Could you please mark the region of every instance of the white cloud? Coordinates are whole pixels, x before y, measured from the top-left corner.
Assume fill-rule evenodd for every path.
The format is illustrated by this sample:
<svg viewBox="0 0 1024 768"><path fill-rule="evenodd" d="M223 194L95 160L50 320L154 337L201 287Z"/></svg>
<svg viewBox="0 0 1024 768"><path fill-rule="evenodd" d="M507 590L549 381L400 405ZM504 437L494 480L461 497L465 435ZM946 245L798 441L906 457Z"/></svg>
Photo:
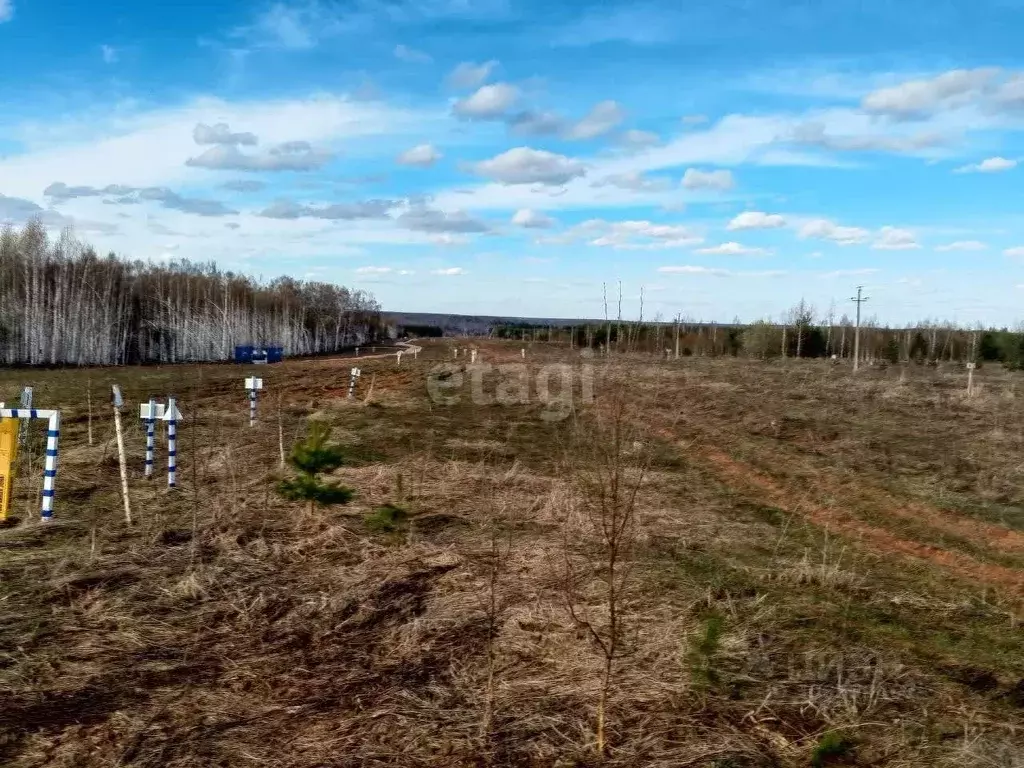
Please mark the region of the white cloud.
<svg viewBox="0 0 1024 768"><path fill-rule="evenodd" d="M526 228L551 228L555 223L554 219L541 212L530 209L520 209L512 216L511 223L518 226Z"/></svg>
<svg viewBox="0 0 1024 768"><path fill-rule="evenodd" d="M212 126L202 123L197 123L192 132L195 143L201 145L210 145L214 144L255 146L258 142L258 137L250 132L232 132L229 125L225 123L218 123Z"/></svg>
<svg viewBox="0 0 1024 768"><path fill-rule="evenodd" d="M443 156L431 143L417 145L405 151L398 156L397 161L399 164L422 168L429 168L438 160Z"/></svg>
<svg viewBox="0 0 1024 768"><path fill-rule="evenodd" d="M798 144L819 147L825 149L846 152L878 152L913 153L941 146L947 142L943 136L937 133L919 133L908 135L891 135L887 133L879 133L880 126L850 126L867 132L860 133L838 134L830 133L825 124L819 121L808 121L796 125L790 136L790 140Z"/></svg>
<svg viewBox="0 0 1024 768"><path fill-rule="evenodd" d="M721 191L726 191L734 188L734 179L730 170L719 170L707 172L694 168L689 168L685 172L681 182L683 187L692 190L707 189Z"/></svg>
<svg viewBox="0 0 1024 768"><path fill-rule="evenodd" d="M844 246L864 243L868 238L870 234L868 230L858 227L840 226L827 219L814 219L803 224L798 233L801 238L827 239Z"/></svg>
<svg viewBox="0 0 1024 768"><path fill-rule="evenodd" d="M620 124L625 118L626 114L624 109L616 101L606 100L595 105L589 113L579 121L568 129L565 138L581 140L593 139L607 134Z"/></svg>
<svg viewBox="0 0 1024 768"><path fill-rule="evenodd" d="M619 250L657 250L688 247L701 243L703 239L683 225L660 224L645 220L610 221L602 219L592 219L583 222L558 235L538 241L540 242L564 244L584 239L589 245L597 247L609 247Z"/></svg>
<svg viewBox="0 0 1024 768"><path fill-rule="evenodd" d="M14 15L14 6L12 0L0 0L0 24L11 20Z"/></svg>
<svg viewBox="0 0 1024 768"><path fill-rule="evenodd" d="M432 271L432 274L442 276L459 276L467 274L466 270L460 267L451 267L449 268L437 269Z"/></svg>
<svg viewBox="0 0 1024 768"><path fill-rule="evenodd" d="M748 211L740 214L733 218L727 226L727 230L769 229L783 227L786 223L784 217L778 214L768 214L763 212L753 211Z"/></svg>
<svg viewBox="0 0 1024 768"><path fill-rule="evenodd" d="M429 64L433 62L433 58L429 54L402 44L395 45L393 53L396 58L404 62L414 64Z"/></svg>
<svg viewBox="0 0 1024 768"><path fill-rule="evenodd" d="M979 251L986 250L988 246L984 243L979 241L956 241L952 243L936 246L935 250L941 252L960 252Z"/></svg>
<svg viewBox="0 0 1024 768"><path fill-rule="evenodd" d="M489 77L498 64L495 59L478 64L471 62L463 62L457 65L447 78L449 87L457 89L471 89L476 88L483 84Z"/></svg>
<svg viewBox="0 0 1024 768"><path fill-rule="evenodd" d="M979 163L965 165L958 168L954 169L954 173L987 173L1007 171L1015 168L1018 164L1018 160L1004 158L1000 156L996 156L984 160Z"/></svg>
<svg viewBox="0 0 1024 768"><path fill-rule="evenodd" d="M456 116L467 119L475 119L484 120L502 118L519 98L520 92L517 87L507 83L496 83L482 86L468 97L457 100L453 106L453 112Z"/></svg>
<svg viewBox="0 0 1024 768"><path fill-rule="evenodd" d="M308 171L320 169L334 158L333 153L314 149L308 142L296 140L281 144L264 153L251 155L243 153L233 145L217 145L186 161L186 166L216 170L263 171Z"/></svg>
<svg viewBox="0 0 1024 768"><path fill-rule="evenodd" d="M613 174L591 184L595 187L613 186L622 189L640 192L646 191L650 192L663 191L671 188L671 183L668 179L660 178L648 178L640 171L635 171L618 174Z"/></svg>
<svg viewBox="0 0 1024 768"><path fill-rule="evenodd" d="M933 78L908 81L895 86L879 89L866 95L860 104L867 113L886 116L899 120L921 118L940 110L962 106L978 96L999 75L999 70L992 68L981 68L970 70L951 70Z"/></svg>
<svg viewBox="0 0 1024 768"><path fill-rule="evenodd" d="M879 235L875 242L871 245L874 250L908 250L917 249L921 247L912 232L908 230L889 226L885 226L880 229Z"/></svg>
<svg viewBox="0 0 1024 768"><path fill-rule="evenodd" d="M1003 253L1005 256L1013 258L1024 258L1024 246L1018 246L1014 247L1011 247L1004 250Z"/></svg>
<svg viewBox="0 0 1024 768"><path fill-rule="evenodd" d="M512 132L519 135L543 136L560 134L566 129L566 123L563 117L553 112L539 112L530 110L507 117L507 125Z"/></svg>
<svg viewBox="0 0 1024 768"><path fill-rule="evenodd" d="M424 206L415 206L404 212L397 219L397 223L402 227L416 231L438 234L449 233L462 234L486 232L492 228L484 222L470 216L463 211L455 210L449 212L428 208Z"/></svg>
<svg viewBox="0 0 1024 768"><path fill-rule="evenodd" d="M681 121L684 125L691 126L701 125L709 122L709 118L705 115L701 114L692 114L690 115L686 115L681 118Z"/></svg>
<svg viewBox="0 0 1024 768"><path fill-rule="evenodd" d="M493 158L476 163L471 167L475 173L503 184L526 184L561 185L585 175L587 169L582 162L559 154L527 147L518 147L509 150Z"/></svg>
<svg viewBox="0 0 1024 768"><path fill-rule="evenodd" d="M391 273L394 271L391 267L371 266L364 266L355 269L356 274L386 274Z"/></svg>
<svg viewBox="0 0 1024 768"><path fill-rule="evenodd" d="M659 145L661 140L657 133L635 129L631 129L622 133L619 139L620 143L628 147L635 149L643 149Z"/></svg>
<svg viewBox="0 0 1024 768"><path fill-rule="evenodd" d="M697 249L696 253L707 255L753 255L766 253L765 249L745 246L737 242L731 241L716 246Z"/></svg>
<svg viewBox="0 0 1024 768"><path fill-rule="evenodd" d="M116 48L110 45L102 44L100 48L102 58L105 63L110 64L116 63L119 59L119 54ZM2 6L3 0L0 0L0 6ZM0 7L0 14L2 14L2 7Z"/></svg>
<svg viewBox="0 0 1024 768"><path fill-rule="evenodd" d="M113 182L134 187L165 186L199 182L210 177L205 170L185 164L196 151L192 133L197 123L209 123L212 116L232 125L243 125L271 145L302 139L311 142L345 142L351 153L360 147L370 147L390 136L418 133L443 115L409 112L377 103L361 103L328 94L306 99L247 102L228 102L216 99L200 99L182 107L155 111L86 116L44 126L26 125L22 130L27 151L19 155L0 157L0 171L5 193L39 200L41 191L56 179L67 178L68 169L75 169L70 183L104 188Z"/></svg>

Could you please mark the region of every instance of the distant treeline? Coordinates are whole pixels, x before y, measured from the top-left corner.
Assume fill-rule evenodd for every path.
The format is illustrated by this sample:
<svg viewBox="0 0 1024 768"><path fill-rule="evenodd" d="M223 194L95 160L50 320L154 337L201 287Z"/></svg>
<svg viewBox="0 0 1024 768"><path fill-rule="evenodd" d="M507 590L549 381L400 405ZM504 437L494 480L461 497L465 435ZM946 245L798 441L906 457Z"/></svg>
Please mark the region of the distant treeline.
<svg viewBox="0 0 1024 768"><path fill-rule="evenodd" d="M444 334L444 330L441 326L426 325L407 324L398 326L398 333L419 338L441 338Z"/></svg>
<svg viewBox="0 0 1024 768"><path fill-rule="evenodd" d="M236 344L283 345L286 356L332 352L385 335L378 304L370 294L328 284L297 281L283 276L265 285L245 276L218 271L214 264L196 264L183 260L163 265L119 259L112 254L102 258L67 232L51 241L40 223L32 222L19 231L9 227L0 230L0 365L108 364L229 360Z"/></svg>
<svg viewBox="0 0 1024 768"><path fill-rule="evenodd" d="M548 341L598 349L607 346L610 351L650 353L675 357L695 355L740 355L765 359L779 357L819 358L823 357L852 358L854 351L854 324L849 318L817 317L812 307L802 302L779 321L765 320L745 324L737 321L726 325L688 320L643 322L613 320L561 326L518 323L496 326L492 330L492 337L531 341ZM972 329L930 321L903 328L884 327L870 320L862 324L860 332L860 355L862 360L900 362L980 361L999 362L1013 369L1024 369L1024 332L1005 329Z"/></svg>

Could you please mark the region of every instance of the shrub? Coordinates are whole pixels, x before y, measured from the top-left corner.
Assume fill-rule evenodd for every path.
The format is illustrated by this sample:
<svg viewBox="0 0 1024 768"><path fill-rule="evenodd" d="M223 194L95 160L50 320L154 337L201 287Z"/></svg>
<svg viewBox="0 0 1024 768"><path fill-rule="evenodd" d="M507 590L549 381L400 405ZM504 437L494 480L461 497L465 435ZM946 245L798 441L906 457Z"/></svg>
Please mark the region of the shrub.
<svg viewBox="0 0 1024 768"><path fill-rule="evenodd" d="M370 530L378 532L392 532L403 527L409 516L407 511L399 505L388 503L377 508L365 517L364 521Z"/></svg>
<svg viewBox="0 0 1024 768"><path fill-rule="evenodd" d="M832 763L832 758L841 758L849 755L853 751L854 743L838 731L830 731L822 735L811 754L811 767L816 768L822 768Z"/></svg>

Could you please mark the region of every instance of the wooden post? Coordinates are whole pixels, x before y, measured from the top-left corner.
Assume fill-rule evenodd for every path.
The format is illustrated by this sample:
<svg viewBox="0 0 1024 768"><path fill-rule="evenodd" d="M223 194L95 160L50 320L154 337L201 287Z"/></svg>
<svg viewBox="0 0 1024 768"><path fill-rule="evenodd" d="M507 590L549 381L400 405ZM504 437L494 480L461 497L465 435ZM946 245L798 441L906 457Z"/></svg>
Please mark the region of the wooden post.
<svg viewBox="0 0 1024 768"><path fill-rule="evenodd" d="M116 440L118 453L121 485L126 524L130 525L132 521L128 485L127 467L120 410L123 403L122 397L118 386L114 385L112 389L112 397L115 427Z"/></svg>

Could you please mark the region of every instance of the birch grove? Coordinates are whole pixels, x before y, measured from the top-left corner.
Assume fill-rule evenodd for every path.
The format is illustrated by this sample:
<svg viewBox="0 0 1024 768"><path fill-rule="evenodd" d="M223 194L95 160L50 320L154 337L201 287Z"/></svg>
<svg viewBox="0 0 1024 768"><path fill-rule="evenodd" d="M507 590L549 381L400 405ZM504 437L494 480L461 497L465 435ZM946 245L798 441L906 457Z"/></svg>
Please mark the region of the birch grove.
<svg viewBox="0 0 1024 768"><path fill-rule="evenodd" d="M216 265L179 261L161 265L100 256L67 231L52 240L37 221L17 230L9 226L0 230L0 364L56 365L123 364L154 362L214 361L231 359L235 345L281 345L287 355L328 353L376 339L384 333L379 306L370 294L337 286L282 277L267 284L217 269Z"/></svg>

